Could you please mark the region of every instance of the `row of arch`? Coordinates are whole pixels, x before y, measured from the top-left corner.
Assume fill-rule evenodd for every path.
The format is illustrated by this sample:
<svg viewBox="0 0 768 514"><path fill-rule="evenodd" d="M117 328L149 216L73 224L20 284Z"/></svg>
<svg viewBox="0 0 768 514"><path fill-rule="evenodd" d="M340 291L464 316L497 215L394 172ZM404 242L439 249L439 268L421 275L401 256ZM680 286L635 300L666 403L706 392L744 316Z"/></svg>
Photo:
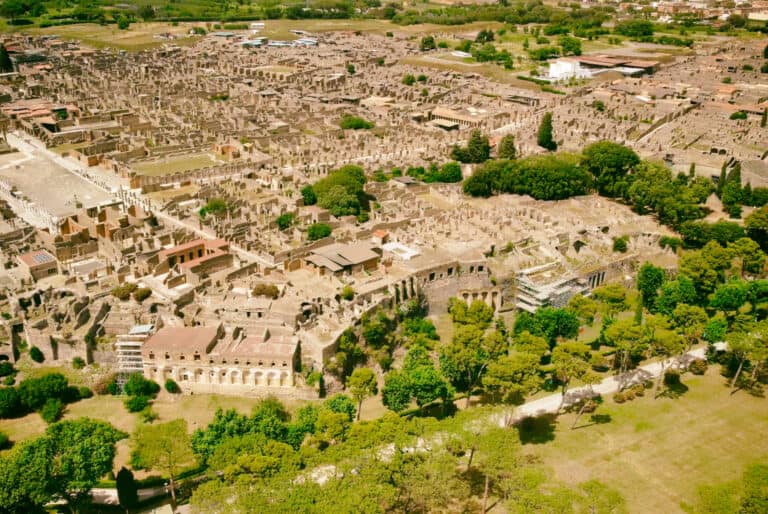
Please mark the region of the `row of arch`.
<svg viewBox="0 0 768 514"><path fill-rule="evenodd" d="M166 379L171 378L182 386L195 384L216 385L275 387L288 387L294 385L293 374L288 370L267 370L252 368L243 369L235 368L198 368L190 369L182 367L166 368L146 368L145 373L148 377L160 383L164 383Z"/></svg>

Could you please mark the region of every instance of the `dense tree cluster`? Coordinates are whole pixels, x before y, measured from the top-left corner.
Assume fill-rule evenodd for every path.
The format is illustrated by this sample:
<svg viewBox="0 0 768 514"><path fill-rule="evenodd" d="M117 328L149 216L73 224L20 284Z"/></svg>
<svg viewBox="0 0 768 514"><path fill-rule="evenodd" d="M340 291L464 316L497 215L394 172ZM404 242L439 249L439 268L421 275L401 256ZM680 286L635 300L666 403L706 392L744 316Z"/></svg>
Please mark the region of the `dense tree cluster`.
<svg viewBox="0 0 768 514"><path fill-rule="evenodd" d="M607 142L599 142L586 147L581 157L563 153L544 156L534 156L514 161L494 161L486 163L464 182L464 192L472 196L486 197L499 193L526 194L538 199L553 200L586 194L595 189L602 195L622 199L640 214L655 213L661 223L677 228L690 221L701 219L708 211L701 205L715 189L712 183L705 178L680 174L676 176L666 167L660 164L640 160L633 151L619 144Z"/></svg>
<svg viewBox="0 0 768 514"><path fill-rule="evenodd" d="M523 158L515 161L505 160L490 161L476 170L474 174L464 182L464 190L468 195L488 197L495 193L510 193L528 195L540 200L556 200L568 198L572 196L587 194L591 189L593 178L589 173L579 166L578 156L562 153L544 156L536 155Z"/></svg>
<svg viewBox="0 0 768 514"><path fill-rule="evenodd" d="M127 436L106 423L85 418L74 421L63 421L50 425L42 436L19 443L7 454L0 457L0 512L40 512L43 506L51 502L63 500L75 511L81 506L90 502L90 491L102 477L112 470L112 465L115 454L115 443Z"/></svg>
<svg viewBox="0 0 768 514"><path fill-rule="evenodd" d="M24 378L17 387L0 387L0 418L13 418L23 416L31 412L39 412L46 422L52 423L58 420L63 413L66 404L74 402L92 395L91 391L86 388L79 388L70 385L65 377L59 373L49 373L39 377Z"/></svg>
<svg viewBox="0 0 768 514"><path fill-rule="evenodd" d="M467 147L454 146L451 153L452 158L463 163L482 163L488 160L490 156L490 146L488 137L482 134L480 130L475 129L471 132Z"/></svg>
<svg viewBox="0 0 768 514"><path fill-rule="evenodd" d="M463 178L461 167L457 162L449 162L439 167L437 164L432 164L426 169L423 167L411 167L406 170L406 175L428 183L442 182L443 183L452 183L461 182Z"/></svg>
<svg viewBox="0 0 768 514"><path fill-rule="evenodd" d="M255 436L227 436L210 462L222 462L224 472L197 488L190 503L199 511L224 513L245 512L430 512L451 509L484 512L494 503L501 503L510 512L534 511L568 513L605 512L625 512L624 501L620 495L597 482L589 482L572 489L551 481L542 467L524 459L516 429L500 428L477 416L483 411L475 411L439 422L386 415L374 421L355 423L348 429L345 440L336 442L322 451L310 451L311 445L297 453L289 446ZM416 449L416 437L430 438L429 449ZM384 453L380 448L392 448Z"/></svg>
<svg viewBox="0 0 768 514"><path fill-rule="evenodd" d="M321 207L329 210L333 216L358 215L363 211L367 211L369 203L363 188L366 181L366 177L364 171L361 167L353 165L346 165L330 173L324 178L310 186L303 188L301 192L305 205L312 205L316 203Z"/></svg>

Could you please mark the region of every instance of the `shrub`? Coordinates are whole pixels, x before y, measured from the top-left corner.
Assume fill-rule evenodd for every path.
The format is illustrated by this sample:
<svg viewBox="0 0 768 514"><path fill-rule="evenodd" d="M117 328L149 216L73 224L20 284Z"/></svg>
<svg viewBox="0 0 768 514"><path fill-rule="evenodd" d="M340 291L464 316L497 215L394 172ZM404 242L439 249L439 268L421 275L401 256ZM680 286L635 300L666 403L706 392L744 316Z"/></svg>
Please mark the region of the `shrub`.
<svg viewBox="0 0 768 514"><path fill-rule="evenodd" d="M643 397L645 393L645 388L643 384L637 384L630 388L630 389L635 397Z"/></svg>
<svg viewBox="0 0 768 514"><path fill-rule="evenodd" d="M150 406L145 407L139 414L141 421L145 423L151 423L156 420L159 416L155 410Z"/></svg>
<svg viewBox="0 0 768 514"><path fill-rule="evenodd" d="M37 347L36 346L32 346L29 352L30 358L34 361L38 363L42 363L45 359L44 355L41 350Z"/></svg>
<svg viewBox="0 0 768 514"><path fill-rule="evenodd" d="M626 253L627 249L628 236L627 235L616 238L614 238L613 243L613 251L616 252Z"/></svg>
<svg viewBox="0 0 768 514"><path fill-rule="evenodd" d="M146 299L152 294L152 290L149 288L139 288L134 291L133 296L134 300L141 303Z"/></svg>
<svg viewBox="0 0 768 514"><path fill-rule="evenodd" d="M14 374L16 370L14 368L12 364L8 361L3 361L1 362L0 363L0 377L5 377Z"/></svg>
<svg viewBox="0 0 768 514"><path fill-rule="evenodd" d="M136 290L138 286L136 284L127 282L123 284L112 289L111 294L115 297L122 301L128 300L131 294Z"/></svg>
<svg viewBox="0 0 768 514"><path fill-rule="evenodd" d="M256 285L252 291L252 296L265 296L270 298L275 299L279 296L279 289L276 285L272 284L265 284L261 283Z"/></svg>
<svg viewBox="0 0 768 514"><path fill-rule="evenodd" d="M675 369L670 369L665 372L664 377L664 384L667 386L673 386L680 385L681 381L681 376L679 371Z"/></svg>
<svg viewBox="0 0 768 514"><path fill-rule="evenodd" d="M370 129L374 127L373 123L359 117L348 115L344 115L341 119L339 123L340 128L344 130L361 130Z"/></svg>
<svg viewBox="0 0 768 514"><path fill-rule="evenodd" d="M134 413L142 411L149 406L149 398L146 396L132 396L124 401L126 407L129 412Z"/></svg>
<svg viewBox="0 0 768 514"><path fill-rule="evenodd" d="M140 373L132 373L125 385L122 392L129 396L141 396L152 397L156 396L160 389L160 387L156 382L147 379Z"/></svg>
<svg viewBox="0 0 768 514"><path fill-rule="evenodd" d="M63 400L71 394L68 390L68 384L66 378L59 373L50 373L41 377L35 378L29 378L22 380L18 387L18 391L22 404L26 406L29 410L37 410L43 407L47 400L52 399L59 399Z"/></svg>
<svg viewBox="0 0 768 514"><path fill-rule="evenodd" d="M730 115L730 119L733 120L746 120L747 118L747 113L744 111L735 111Z"/></svg>
<svg viewBox="0 0 768 514"><path fill-rule="evenodd" d="M354 298L355 293L352 287L348 285L342 289L341 296L341 298L345 300L350 301Z"/></svg>
<svg viewBox="0 0 768 514"><path fill-rule="evenodd" d="M623 392L618 392L613 395L613 399L615 403L621 404L626 402L627 400Z"/></svg>
<svg viewBox="0 0 768 514"><path fill-rule="evenodd" d="M3 385L8 386L13 386L15 383L15 376L13 375L7 375L3 380Z"/></svg>
<svg viewBox="0 0 768 514"><path fill-rule="evenodd" d="M64 406L60 399L54 398L49 398L42 407L39 412L44 421L49 424L54 423L60 419L64 410Z"/></svg>
<svg viewBox="0 0 768 514"><path fill-rule="evenodd" d="M276 222L279 230L285 230L293 224L296 216L292 213L286 213L277 217Z"/></svg>
<svg viewBox="0 0 768 514"><path fill-rule="evenodd" d="M93 388L94 392L99 395L112 394L109 389L112 384L116 385L115 374L108 374L110 375L103 376L96 382Z"/></svg>
<svg viewBox="0 0 768 514"><path fill-rule="evenodd" d="M167 379L165 383L165 388L167 392L173 394L177 394L181 392L180 388L176 382L172 379Z"/></svg>
<svg viewBox="0 0 768 514"><path fill-rule="evenodd" d="M0 450L4 449L8 446L10 441L8 435L0 431Z"/></svg>
<svg viewBox="0 0 768 514"><path fill-rule="evenodd" d="M707 371L708 367L707 361L703 359L696 359L689 364L688 370L695 375L703 375Z"/></svg>
<svg viewBox="0 0 768 514"><path fill-rule="evenodd" d="M411 74L407 74L403 77L402 82L404 85L411 86L416 82L416 78Z"/></svg>
<svg viewBox="0 0 768 514"><path fill-rule="evenodd" d="M74 357L72 361L72 367L77 370L84 368L86 364L83 358L79 357Z"/></svg>
<svg viewBox="0 0 768 514"><path fill-rule="evenodd" d="M322 223L316 223L309 226L307 232L308 237L310 241L313 241L327 237L331 234L332 230L330 226L326 224Z"/></svg>
<svg viewBox="0 0 768 514"><path fill-rule="evenodd" d="M116 380L114 380L108 384L106 388L106 393L115 396L120 394L120 390Z"/></svg>
<svg viewBox="0 0 768 514"><path fill-rule="evenodd" d="M0 418L10 418L22 415L25 413L21 399L19 394L15 388L0 388Z"/></svg>
<svg viewBox="0 0 768 514"><path fill-rule="evenodd" d="M80 399L84 399L91 398L93 395L93 391L87 387L83 386L82 386L78 388L78 395Z"/></svg>

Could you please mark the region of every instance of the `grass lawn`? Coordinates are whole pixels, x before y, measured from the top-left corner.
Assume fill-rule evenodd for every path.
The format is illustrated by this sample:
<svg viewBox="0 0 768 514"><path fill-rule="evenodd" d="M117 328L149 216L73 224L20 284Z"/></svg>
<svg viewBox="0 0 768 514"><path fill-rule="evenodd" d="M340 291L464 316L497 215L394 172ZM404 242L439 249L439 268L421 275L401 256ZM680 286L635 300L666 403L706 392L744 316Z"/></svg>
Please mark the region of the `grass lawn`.
<svg viewBox="0 0 768 514"><path fill-rule="evenodd" d="M28 28L24 30L36 35L58 35L63 39L78 40L85 45L96 48L112 47L128 51L139 51L162 46L167 43L171 43L179 45L187 45L195 43L199 38L192 38L184 36L192 26L204 25L200 23L179 23L176 27L169 23L159 22L155 23L137 23L131 24L129 30L119 30L116 25L101 25L93 23L88 23L41 28ZM155 39L154 35L170 32L179 39L167 40Z"/></svg>
<svg viewBox="0 0 768 514"><path fill-rule="evenodd" d="M620 405L608 400L596 413L610 416L610 422L570 430L573 414L562 415L555 426L552 440L544 444L529 444L524 447L526 452L541 457L545 464L553 468L558 479L570 484L597 479L620 491L626 498L630 512L647 513L667 513L684 512L683 506L695 501L697 486L736 479L747 465L768 456L768 439L765 435L768 424L768 400L740 392L732 397L716 367L711 367L703 378L685 374L684 382L690 389L677 399L645 397ZM579 425L589 424L589 418L585 416Z"/></svg>
<svg viewBox="0 0 768 514"><path fill-rule="evenodd" d="M194 154L192 155L167 158L155 162L151 162L132 164L131 168L136 171L139 175L152 176L160 176L169 175L174 173L212 166L219 163L208 154Z"/></svg>

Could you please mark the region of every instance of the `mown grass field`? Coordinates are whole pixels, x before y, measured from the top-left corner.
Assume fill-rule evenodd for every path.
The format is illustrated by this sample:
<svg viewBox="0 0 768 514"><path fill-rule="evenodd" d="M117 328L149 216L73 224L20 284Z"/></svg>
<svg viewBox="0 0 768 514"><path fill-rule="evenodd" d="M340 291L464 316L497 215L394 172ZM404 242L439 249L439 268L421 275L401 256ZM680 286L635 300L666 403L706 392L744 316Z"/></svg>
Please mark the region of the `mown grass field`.
<svg viewBox="0 0 768 514"><path fill-rule="evenodd" d="M608 400L596 413L610 416L610 422L570 430L574 415L569 414L561 416L551 435L552 439L544 444L531 444L524 447L526 452L540 457L544 463L554 469L556 478L570 484L597 479L620 491L626 499L632 513L685 513L684 506L694 503L698 486L736 479L747 465L768 458L768 400L740 392L731 396L717 367L711 367L705 376L684 375L684 382L689 391L676 399L664 398L654 399L649 395L621 405ZM585 415L579 424L586 425L591 421Z"/></svg>
<svg viewBox="0 0 768 514"><path fill-rule="evenodd" d="M218 162L208 154L194 154L186 156L174 157L166 159L161 159L155 162L138 163L131 165L132 169L140 175L151 176L162 176L216 165Z"/></svg>

